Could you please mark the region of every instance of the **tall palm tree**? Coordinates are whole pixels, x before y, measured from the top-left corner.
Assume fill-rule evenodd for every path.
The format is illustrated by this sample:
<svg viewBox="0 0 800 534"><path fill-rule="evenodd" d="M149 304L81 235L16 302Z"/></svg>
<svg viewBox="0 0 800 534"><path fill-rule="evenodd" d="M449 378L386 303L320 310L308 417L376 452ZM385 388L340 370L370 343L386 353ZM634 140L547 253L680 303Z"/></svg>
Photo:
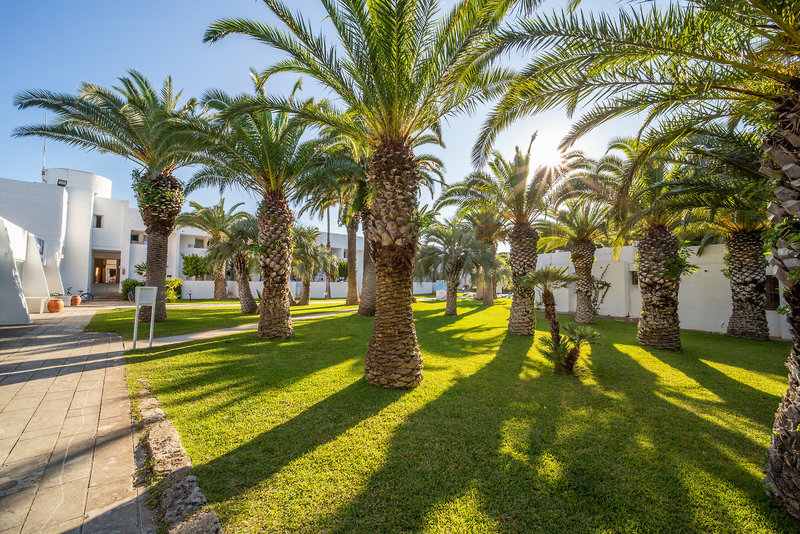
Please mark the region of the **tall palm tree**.
<svg viewBox="0 0 800 534"><path fill-rule="evenodd" d="M514 0L461 0L441 18L436 15L440 8L438 0L418 0L364 4L347 0L324 0L322 4L335 35L332 43L323 35L314 34L311 24L291 12L280 0L264 0L264 4L280 23L279 27L244 19L222 19L210 25L204 39L211 43L234 33L250 37L289 55L264 71L263 77L286 71L308 74L333 94L344 105L344 110L329 105L302 106L279 99L264 98L263 106L289 111L311 124L334 128L341 134L360 141L373 148L368 175L372 190L370 230L377 284L375 321L365 363L365 375L370 382L385 387L412 388L422 381L422 362L417 342L412 309L413 264L418 239L417 204L420 166L412 147L420 138L439 131L441 118L466 110L491 94L498 83L510 75L505 69L492 68L484 43L497 28Z"/></svg>
<svg viewBox="0 0 800 534"><path fill-rule="evenodd" d="M257 246L258 236L258 229L256 221L251 215L247 214L247 217L232 224L226 232L224 238L212 246L208 251L207 257L214 263L219 262L226 263L230 260L236 278L242 314L251 314L256 313L258 308L252 293L250 285L250 278L251 268L254 262L254 251Z"/></svg>
<svg viewBox="0 0 800 534"><path fill-rule="evenodd" d="M37 136L58 140L80 148L118 155L134 163L133 184L139 208L148 235L146 285L158 287L155 309L155 321L163 321L167 319L165 296L168 239L183 203L183 187L173 174L180 167L198 162L197 148L192 139L181 135L178 127L195 113L196 100L192 98L180 104L181 92L174 92L171 77L167 77L159 92L142 73L132 70L119 79L119 85L109 88L90 83L83 83L75 95L42 90L29 90L16 95L14 102L21 109L38 107L55 113L56 119L52 124L20 127L14 130L14 137ZM150 308L142 308L141 319L150 320Z"/></svg>
<svg viewBox="0 0 800 534"><path fill-rule="evenodd" d="M305 127L300 121L286 113L268 111L261 108L243 110L237 109L254 98L249 95L233 97L219 91L208 91L202 101L215 115L210 121L210 126L202 123L195 124L194 135L203 142L207 163L193 177L187 186L187 191L206 186L223 187L237 187L256 195L260 200L256 218L259 230L258 243L258 259L261 270L261 278L264 285L261 298L258 334L261 339L277 339L293 337L293 328L290 313L289 279L291 266L291 230L294 219L288 200L294 191L295 184L309 169L326 145L319 139L304 140ZM290 99L300 87L298 81Z"/></svg>
<svg viewBox="0 0 800 534"><path fill-rule="evenodd" d="M546 199L560 175L556 170L541 166L530 174L531 147L536 135L534 133L525 155L517 148L513 160L507 160L498 152L494 152L493 158L488 164L489 172L481 171L473 172L463 180L448 186L438 201L437 206L457 205L462 213L490 210L500 214L510 227L508 238L510 245L510 259L514 282L512 303L508 331L518 335L533 335L535 330L535 317L534 294L529 287L517 287L516 279L536 269L539 234L533 226L533 220L546 210Z"/></svg>
<svg viewBox="0 0 800 534"><path fill-rule="evenodd" d="M313 278L321 271L328 272L335 268L338 263L338 259L327 247L316 242L320 232L314 228L295 225L292 238L293 248L292 270L294 275L302 280L302 289L301 296L297 303L299 305L308 305L310 301L310 285Z"/></svg>
<svg viewBox="0 0 800 534"><path fill-rule="evenodd" d="M576 284L576 307L575 322L580 323L593 323L596 311L593 307L592 300L595 288L592 272L597 247L596 240L607 234L608 205L574 198L565 201L563 209L553 209L549 218L538 223L537 228L542 236L541 241L547 251L556 248L564 248L570 251L575 272L579 279Z"/></svg>
<svg viewBox="0 0 800 534"><path fill-rule="evenodd" d="M422 238L423 243L417 255L416 265L419 274L426 275L432 273L439 273L444 276L447 284L445 315L457 315L457 296L458 286L465 267L473 265L479 265L491 270L493 254L490 248L479 241L470 227L454 220L450 220L442 223L434 224L423 233Z"/></svg>
<svg viewBox="0 0 800 534"><path fill-rule="evenodd" d="M209 236L209 247L216 247L226 240L233 224L251 217L244 211L237 211L244 203L240 202L226 210L224 204L224 198L221 198L218 204L210 207L205 207L196 202L189 202L193 211L180 214L176 219L176 228L187 227L192 227L205 231ZM214 282L214 300L223 300L227 299L226 276L226 269L229 258L219 255L215 255L210 259L212 263L212 270Z"/></svg>
<svg viewBox="0 0 800 534"><path fill-rule="evenodd" d="M761 162L776 184L768 215L781 237L773 245L771 262L784 286L794 340L789 363L789 387L776 413L766 479L772 495L782 501L791 515L800 518L800 450L795 444L794 430L800 425L800 286L798 279L800 248L800 213L795 208L800 201L800 143L796 142L800 133L800 89L798 13L795 0L764 2L756 0L691 0L662 7L655 4L648 10L625 9L616 16L568 12L526 20L497 39L498 49L548 50L531 62L501 101L485 127L475 155L487 152L494 134L516 118L539 110L565 105L573 109L585 102L594 104L573 129L572 138L605 121L634 112L645 114L650 126L643 136L654 151L698 126L718 117L730 118L735 123L742 119L763 134L765 157Z"/></svg>
<svg viewBox="0 0 800 534"><path fill-rule="evenodd" d="M506 222L502 216L496 212L487 210L482 210L467 214L466 220L473 230L478 240L490 248L493 258L496 258L498 243L506 238L507 233ZM494 304L496 293L497 280L492 277L490 273L485 273L482 277L479 271L477 281L476 299L480 299L484 305L490 306Z"/></svg>

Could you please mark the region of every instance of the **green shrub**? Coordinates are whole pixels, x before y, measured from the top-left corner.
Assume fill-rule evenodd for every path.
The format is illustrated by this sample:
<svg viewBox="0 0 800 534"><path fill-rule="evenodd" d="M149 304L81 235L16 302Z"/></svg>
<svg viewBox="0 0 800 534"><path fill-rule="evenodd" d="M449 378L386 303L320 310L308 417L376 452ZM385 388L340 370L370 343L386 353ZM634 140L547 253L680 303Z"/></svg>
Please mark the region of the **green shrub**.
<svg viewBox="0 0 800 534"><path fill-rule="evenodd" d="M144 286L144 283L145 282L130 278L129 278L122 281L121 286L121 296L120 294L122 300L130 300L129 295L130 292L134 291L135 287Z"/></svg>
<svg viewBox="0 0 800 534"><path fill-rule="evenodd" d="M195 254L187 255L182 254L183 264L182 272L184 276L191 277L199 277L204 275L211 274L211 266L206 258Z"/></svg>
<svg viewBox="0 0 800 534"><path fill-rule="evenodd" d="M348 264L347 260L339 260L338 263L337 273L340 280L347 280L348 276Z"/></svg>
<svg viewBox="0 0 800 534"><path fill-rule="evenodd" d="M167 302L176 302L181 298L182 294L182 287L183 281L177 278L167 277L166 280L166 293L165 297Z"/></svg>

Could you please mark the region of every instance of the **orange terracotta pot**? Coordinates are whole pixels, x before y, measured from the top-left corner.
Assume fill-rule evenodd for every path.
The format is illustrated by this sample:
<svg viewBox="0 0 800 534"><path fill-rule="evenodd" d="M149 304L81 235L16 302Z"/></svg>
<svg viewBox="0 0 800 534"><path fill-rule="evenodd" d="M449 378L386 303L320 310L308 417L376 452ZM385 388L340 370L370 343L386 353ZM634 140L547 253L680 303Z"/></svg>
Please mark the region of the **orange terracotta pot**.
<svg viewBox="0 0 800 534"><path fill-rule="evenodd" d="M81 297L78 295L74 295L72 296L71 297L71 306L77 306L81 304Z"/></svg>
<svg viewBox="0 0 800 534"><path fill-rule="evenodd" d="M60 299L51 299L48 303L47 307L49 312L56 313L62 311L64 307L64 302Z"/></svg>

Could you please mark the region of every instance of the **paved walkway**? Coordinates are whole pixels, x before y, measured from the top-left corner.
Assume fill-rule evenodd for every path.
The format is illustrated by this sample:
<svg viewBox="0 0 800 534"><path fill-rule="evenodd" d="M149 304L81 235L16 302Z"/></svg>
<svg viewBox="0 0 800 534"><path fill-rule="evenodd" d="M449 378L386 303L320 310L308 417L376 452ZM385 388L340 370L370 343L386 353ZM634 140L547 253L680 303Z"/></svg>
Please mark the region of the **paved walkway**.
<svg viewBox="0 0 800 534"><path fill-rule="evenodd" d="M83 329L97 308L71 307L58 314L34 315L34 325L0 328L0 534L24 532L131 533L155 532L154 512L144 506L143 488L134 487L134 441L121 340L118 336L106 333L84 333Z"/></svg>

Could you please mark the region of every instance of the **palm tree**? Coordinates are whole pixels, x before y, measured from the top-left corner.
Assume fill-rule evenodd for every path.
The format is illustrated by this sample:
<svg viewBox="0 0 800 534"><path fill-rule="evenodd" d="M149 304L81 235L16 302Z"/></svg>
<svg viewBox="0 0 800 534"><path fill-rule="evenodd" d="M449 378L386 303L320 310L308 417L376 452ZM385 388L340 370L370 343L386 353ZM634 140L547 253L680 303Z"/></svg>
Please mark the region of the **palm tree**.
<svg viewBox="0 0 800 534"><path fill-rule="evenodd" d="M646 143L655 151L717 117L731 118L734 125L742 119L763 135L765 156L761 163L776 185L768 215L781 237L773 245L771 262L784 285L793 335L789 387L776 413L766 479L772 495L782 501L791 515L800 518L800 449L795 446L794 430L800 425L800 285L798 281L800 246L800 214L795 208L800 200L800 143L796 142L800 133L800 91L798 12L794 0L763 2L752 0L692 0L663 8L655 4L648 10L623 10L617 17L569 12L522 21L497 39L498 52L504 49L547 50L523 69L520 78L512 84L485 126L475 153L479 160L491 145L494 135L513 120L529 113L567 104L571 110L588 101L594 104L573 129L571 139L604 121L635 112L647 116ZM643 152L641 162L649 156Z"/></svg>
<svg viewBox="0 0 800 534"><path fill-rule="evenodd" d="M343 0L322 2L334 31L336 44L312 32L310 23L293 14L280 0L263 0L270 11L280 22L281 28L245 19L222 19L210 25L204 40L211 43L233 33L248 36L290 56L263 72L263 78L279 72L298 72L312 77L333 94L346 108L340 111L331 105L301 106L284 100L263 98L262 105L291 112L308 123L335 129L341 134L373 147L368 175L372 191L370 229L377 284L375 321L365 363L365 375L371 383L386 387L408 388L418 385L422 378L422 362L417 342L412 309L413 262L418 240L417 205L420 166L412 148L421 138L439 131L441 118L466 110L491 94L499 82L509 77L507 70L492 68L484 43L497 28L515 0L463 0L438 19L439 1L419 0L365 4Z"/></svg>
<svg viewBox="0 0 800 534"><path fill-rule="evenodd" d="M260 200L256 218L258 226L258 259L261 270L261 278L264 285L261 298L258 334L261 339L279 339L293 337L293 328L290 313L291 230L294 219L288 200L298 180L307 172L325 146L324 142L318 139L304 140L305 126L287 113L268 111L260 108L234 111L254 97L246 95L232 97L218 91L208 91L203 99L204 104L216 113L208 127L204 122L195 125L194 135L203 142L205 154L209 161L194 176L187 186L187 191L206 186L223 187L237 187L256 195ZM298 81L290 99L300 87Z"/></svg>
<svg viewBox="0 0 800 534"><path fill-rule="evenodd" d="M250 274L253 263L253 252L257 246L258 236L258 229L255 219L247 213L247 217L232 224L226 232L224 238L210 248L207 257L213 262L226 263L230 261L233 267L237 283L242 314L252 314L257 312L258 306L253 297L250 285Z"/></svg>
<svg viewBox="0 0 800 534"><path fill-rule="evenodd" d="M423 276L433 273L441 273L446 279L447 287L445 315L457 315L457 292L462 273L467 266L480 265L490 269L493 256L491 249L478 240L471 228L454 220L450 220L443 223L434 224L423 233L422 238L423 244L417 254L416 264L418 273Z"/></svg>
<svg viewBox="0 0 800 534"><path fill-rule="evenodd" d="M507 232L505 221L501 215L488 209L467 214L466 220L473 230L478 240L486 245L491 249L492 257L496 259L498 243L506 238ZM497 293L496 288L497 280L491 276L491 273L485 273L482 277L479 271L476 288L476 299L480 299L485 306L492 306Z"/></svg>
<svg viewBox="0 0 800 534"><path fill-rule="evenodd" d="M193 227L201 230L209 234L209 247L219 246L227 237L233 224L251 217L244 211L236 211L244 204L240 202L226 210L224 204L225 200L221 198L218 204L210 207L205 207L196 202L189 203L194 211L181 214L176 218L176 228L187 227ZM212 260L212 270L214 281L214 300L223 300L227 299L226 276L225 276L228 259L230 258L215 254Z"/></svg>
<svg viewBox="0 0 800 534"><path fill-rule="evenodd" d="M490 172L480 171L471 173L468 177L447 187L438 201L437 206L458 205L460 212L465 214L475 211L493 211L501 215L511 228L507 235L510 245L510 260L514 281L513 295L508 331L518 335L533 335L535 330L535 317L534 294L528 287L517 286L516 279L536 269L539 234L532 224L535 218L545 211L547 195L559 178L559 171L541 166L529 177L529 169L532 144L535 138L534 133L525 155L517 148L513 160L507 160L498 152L494 152L493 158L488 164Z"/></svg>
<svg viewBox="0 0 800 534"><path fill-rule="evenodd" d="M681 276L692 269L680 252L681 246L673 231L680 223L680 212L670 208L663 200L667 192L664 183L671 169L667 164L653 160L646 166L639 166L630 185L624 185L632 162L637 156L635 142L628 140L616 140L609 145L609 153L598 164L599 178L602 184L601 197L612 204L611 214L619 226L616 244L620 244L627 238L636 238L639 286L642 300L642 309L638 323L637 340L641 345L656 349L678 350L681 346L678 310L678 296Z"/></svg>
<svg viewBox="0 0 800 534"><path fill-rule="evenodd" d="M545 249L564 248L571 252L571 259L579 280L576 284L576 307L575 322L580 323L592 323L596 312L591 301L595 290L595 285L592 270L595 258L596 240L607 233L608 205L574 198L565 201L564 205L565 209L555 209L550 214L550 218L537 224L538 231L543 235L541 242L545 245Z"/></svg>
<svg viewBox="0 0 800 534"><path fill-rule="evenodd" d="M337 266L338 258L326 247L315 242L321 232L314 228L295 225L293 232L293 264L292 268L293 274L302 280L302 289L301 296L297 303L299 305L308 305L310 301L310 285L313 277L322 271L328 272Z"/></svg>
<svg viewBox="0 0 800 534"><path fill-rule="evenodd" d="M168 239L183 203L183 186L173 175L178 168L198 162L197 145L177 131L182 122L194 115L196 101L191 98L180 105L181 92L174 93L171 77L167 77L159 92L143 74L132 70L119 79L120 85L109 88L90 83L83 83L74 95L41 90L30 90L16 95L14 102L21 109L36 107L56 113L56 120L51 124L20 127L13 132L14 137L39 136L62 141L77 147L121 156L137 165L133 173L133 185L147 235L147 254L146 285L158 287L155 309L155 321L163 321L167 318L165 296ZM142 308L141 320L150 320L150 308Z"/></svg>
<svg viewBox="0 0 800 534"><path fill-rule="evenodd" d="M534 270L519 278L517 284L531 291L540 290L544 309L544 314L547 321L553 349L557 350L561 343L560 325L557 318L555 300L553 290L565 287L569 284L578 281L579 277L567 273L568 267L547 266Z"/></svg>

